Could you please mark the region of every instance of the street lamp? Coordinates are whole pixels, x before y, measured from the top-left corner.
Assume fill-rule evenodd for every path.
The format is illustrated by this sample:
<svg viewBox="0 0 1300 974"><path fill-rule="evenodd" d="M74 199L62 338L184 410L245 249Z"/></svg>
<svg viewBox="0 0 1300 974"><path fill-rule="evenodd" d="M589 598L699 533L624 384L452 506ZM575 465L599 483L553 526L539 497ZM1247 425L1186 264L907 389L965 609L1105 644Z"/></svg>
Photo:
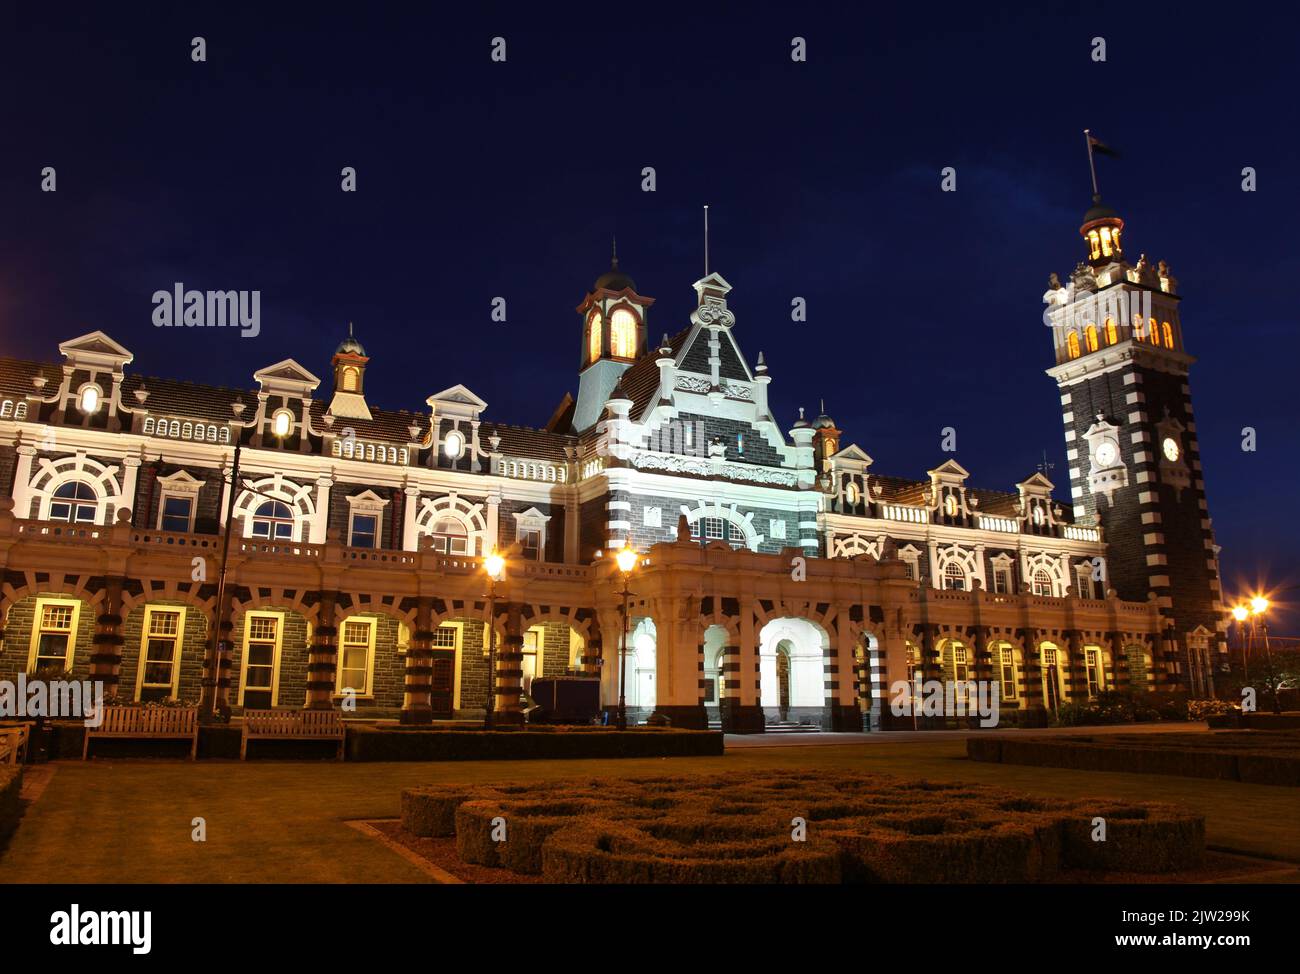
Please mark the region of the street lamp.
<svg viewBox="0 0 1300 974"><path fill-rule="evenodd" d="M620 656L619 681L619 696L617 716L617 727L620 731L627 729L625 696L627 643L629 635L629 582L631 573L636 566L638 558L637 553L628 540L615 557L617 565L623 577L622 600L623 629Z"/></svg>
<svg viewBox="0 0 1300 974"><path fill-rule="evenodd" d="M1255 625L1254 618L1258 617L1259 625L1263 638L1263 644L1266 656L1266 664L1268 668L1270 689L1273 699L1274 714L1281 714L1280 698L1278 692L1278 675L1274 670L1265 615L1270 606L1270 600L1263 596L1255 596L1250 601L1250 606L1252 618L1252 631Z"/></svg>
<svg viewBox="0 0 1300 974"><path fill-rule="evenodd" d="M496 691L495 617L496 583L504 577L505 558L494 548L485 556L483 564L489 581L488 602L489 635L487 700L485 712L485 729L491 729L493 725L494 706Z"/></svg>

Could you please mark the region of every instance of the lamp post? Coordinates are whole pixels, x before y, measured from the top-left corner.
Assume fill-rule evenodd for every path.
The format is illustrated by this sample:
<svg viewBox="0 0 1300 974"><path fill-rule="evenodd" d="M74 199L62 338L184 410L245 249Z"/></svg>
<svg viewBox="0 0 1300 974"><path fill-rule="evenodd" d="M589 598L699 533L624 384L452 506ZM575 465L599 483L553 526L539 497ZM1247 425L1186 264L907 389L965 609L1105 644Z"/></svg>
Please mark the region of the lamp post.
<svg viewBox="0 0 1300 974"><path fill-rule="evenodd" d="M229 648L222 627L225 609L227 569L234 517L233 516L239 481L239 469L242 445L236 432L223 537L221 558L217 584L213 645L210 670L202 682L199 717L202 722L211 721L215 717L221 672L220 662L226 658Z"/></svg>
<svg viewBox="0 0 1300 974"><path fill-rule="evenodd" d="M494 707L496 691L496 653L495 616L496 584L504 576L505 558L494 548L484 559L484 569L489 579L488 604L489 632L487 697L484 727L490 730L493 726Z"/></svg>
<svg viewBox="0 0 1300 974"><path fill-rule="evenodd" d="M623 628L620 652L619 685L619 695L617 715L617 728L621 731L627 728L625 694L627 645L629 634L629 581L638 559L637 553L628 540L615 557L618 567L623 576L622 601Z"/></svg>
<svg viewBox="0 0 1300 974"><path fill-rule="evenodd" d="M1243 682L1248 681L1248 656L1247 651L1248 639L1247 630L1245 624L1250 615L1249 609L1241 604L1232 608L1232 615L1237 624L1238 637L1240 641L1243 665Z"/></svg>
<svg viewBox="0 0 1300 974"><path fill-rule="evenodd" d="M1265 614L1270 606L1269 600L1262 596L1256 596L1250 600L1250 606L1252 617L1252 631L1257 617L1262 634L1271 693L1273 698L1273 708L1275 714L1281 714L1280 698L1278 692L1278 675L1274 670L1269 641L1267 625Z"/></svg>

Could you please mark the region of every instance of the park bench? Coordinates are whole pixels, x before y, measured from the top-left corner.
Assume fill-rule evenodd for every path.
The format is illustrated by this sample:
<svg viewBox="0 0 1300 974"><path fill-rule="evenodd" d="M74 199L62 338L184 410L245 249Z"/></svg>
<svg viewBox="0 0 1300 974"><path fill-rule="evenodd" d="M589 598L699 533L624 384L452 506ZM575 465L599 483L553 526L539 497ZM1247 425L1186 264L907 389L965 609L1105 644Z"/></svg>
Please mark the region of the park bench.
<svg viewBox="0 0 1300 974"><path fill-rule="evenodd" d="M22 724L0 726L0 764L23 765L25 758L25 754L30 735L31 723L20 723Z"/></svg>
<svg viewBox="0 0 1300 974"><path fill-rule="evenodd" d="M190 740L190 760L195 760L198 740L198 707L156 707L104 706L103 721L98 727L86 726L83 747L83 761L87 758L91 738L108 738L150 740Z"/></svg>
<svg viewBox="0 0 1300 974"><path fill-rule="evenodd" d="M336 740L338 744L337 759L342 760L344 754L345 732L343 721L338 711L286 710L262 710L244 710L240 760L246 759L248 742L255 739L292 740Z"/></svg>

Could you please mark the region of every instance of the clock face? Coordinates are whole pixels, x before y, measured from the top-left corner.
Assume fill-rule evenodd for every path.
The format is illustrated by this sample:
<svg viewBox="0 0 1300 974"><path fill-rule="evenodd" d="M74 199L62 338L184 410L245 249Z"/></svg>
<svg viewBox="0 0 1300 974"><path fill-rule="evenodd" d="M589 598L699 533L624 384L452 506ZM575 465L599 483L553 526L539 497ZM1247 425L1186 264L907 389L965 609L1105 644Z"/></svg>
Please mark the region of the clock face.
<svg viewBox="0 0 1300 974"><path fill-rule="evenodd" d="M1175 462L1179 459L1180 453L1180 448L1176 440L1171 437L1166 437L1163 442L1162 447L1164 455L1170 462Z"/></svg>
<svg viewBox="0 0 1300 974"><path fill-rule="evenodd" d="M1094 456L1096 462L1099 467L1110 467L1115 463L1118 457L1118 451L1115 443L1110 440L1104 440L1097 446Z"/></svg>

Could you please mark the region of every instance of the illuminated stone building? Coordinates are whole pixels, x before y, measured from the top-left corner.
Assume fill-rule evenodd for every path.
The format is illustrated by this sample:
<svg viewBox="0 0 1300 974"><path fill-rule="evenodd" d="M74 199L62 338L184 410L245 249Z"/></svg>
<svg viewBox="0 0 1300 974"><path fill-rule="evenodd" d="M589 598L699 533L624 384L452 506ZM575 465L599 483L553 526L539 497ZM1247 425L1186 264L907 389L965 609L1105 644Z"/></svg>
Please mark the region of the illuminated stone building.
<svg viewBox="0 0 1300 974"><path fill-rule="evenodd" d="M47 665L102 679L120 699L198 698L206 677L222 708L348 706L350 715L417 722L481 716L487 699L489 627L497 637L496 710L504 722L518 721L534 677L569 674L600 678L607 705L618 700L622 578L610 553L629 541L645 554L632 575L625 680L633 720L659 714L678 726L754 731L803 723L838 731L895 726L888 687L909 677L996 682L1004 721L1042 721L1046 710L1113 688L1206 690L1222 650L1218 597L1173 278L1121 256L1119 218L1098 206L1083 225L1090 259L1047 295L1069 448L1072 502L1059 503L1041 472L1002 492L980 488L951 456L916 480L887 475L824 414L782 425L769 407L767 362L742 352L726 279L714 272L694 284L698 304L684 327L666 326L654 344L653 301L613 262L578 305L579 384L540 429L496 423L478 395L459 383L429 396L418 412L382 410L367 395L365 348L350 334L333 355L327 389L308 367L290 359L257 370L248 389L215 388L139 374L133 353L98 330L61 343L59 364L0 359L0 609L4 623L0 679ZM1150 324L1099 312L1108 292L1153 295ZM212 640L225 529L231 527L222 620L231 649L217 654ZM505 578L490 584L481 561L494 548L507 554Z"/></svg>

